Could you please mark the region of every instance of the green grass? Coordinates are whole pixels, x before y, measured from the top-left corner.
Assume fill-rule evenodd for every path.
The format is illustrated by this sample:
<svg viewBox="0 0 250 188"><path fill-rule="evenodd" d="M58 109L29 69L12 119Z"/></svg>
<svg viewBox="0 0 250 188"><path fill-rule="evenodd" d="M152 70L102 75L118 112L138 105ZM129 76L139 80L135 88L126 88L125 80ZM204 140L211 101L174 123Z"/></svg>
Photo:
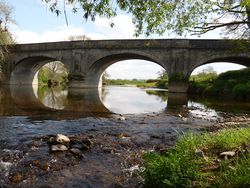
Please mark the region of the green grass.
<svg viewBox="0 0 250 188"><path fill-rule="evenodd" d="M168 150L164 155L154 152L145 154L145 169L142 173L145 181L145 187L246 187L250 186L250 156L249 152L243 152L246 146L250 146L250 128L227 129L219 131L215 133L190 133L181 135L175 147ZM233 151L235 150L239 151L236 156L227 160L223 159L219 162L216 162L221 152L228 151ZM195 155L196 149L202 150L205 157Z"/></svg>
<svg viewBox="0 0 250 188"><path fill-rule="evenodd" d="M146 80L134 79L130 80L126 79L110 79L112 80L108 80L108 85L131 85L139 87L148 88L167 88L168 82L168 80L166 79L152 79Z"/></svg>
<svg viewBox="0 0 250 188"><path fill-rule="evenodd" d="M113 80L109 80L109 84L112 85L133 85L137 86L136 85L145 83L145 80L131 79L133 80L123 79L111 79Z"/></svg>

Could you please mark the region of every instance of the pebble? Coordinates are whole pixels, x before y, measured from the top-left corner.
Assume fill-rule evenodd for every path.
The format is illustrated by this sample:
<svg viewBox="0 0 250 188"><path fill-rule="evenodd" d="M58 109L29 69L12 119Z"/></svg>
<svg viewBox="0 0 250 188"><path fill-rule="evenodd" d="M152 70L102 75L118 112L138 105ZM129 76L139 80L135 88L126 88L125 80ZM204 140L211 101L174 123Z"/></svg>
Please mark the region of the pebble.
<svg viewBox="0 0 250 188"><path fill-rule="evenodd" d="M118 117L118 120L125 121L127 119L125 117L121 115L122 116Z"/></svg>
<svg viewBox="0 0 250 188"><path fill-rule="evenodd" d="M236 152L234 151L228 151L220 153L220 157L224 157L226 159L232 157L236 155Z"/></svg>
<svg viewBox="0 0 250 188"><path fill-rule="evenodd" d="M53 145L51 146L51 150L52 152L59 151L67 151L68 149L65 145L61 144L56 144L58 145Z"/></svg>
<svg viewBox="0 0 250 188"><path fill-rule="evenodd" d="M204 152L202 150L198 149L195 150L195 155L199 157L204 157Z"/></svg>
<svg viewBox="0 0 250 188"><path fill-rule="evenodd" d="M69 151L77 157L80 158L84 157L83 156L82 152L77 148L71 148Z"/></svg>
<svg viewBox="0 0 250 188"><path fill-rule="evenodd" d="M70 141L70 139L66 136L62 134L57 134L56 137L55 141L62 144L69 143Z"/></svg>

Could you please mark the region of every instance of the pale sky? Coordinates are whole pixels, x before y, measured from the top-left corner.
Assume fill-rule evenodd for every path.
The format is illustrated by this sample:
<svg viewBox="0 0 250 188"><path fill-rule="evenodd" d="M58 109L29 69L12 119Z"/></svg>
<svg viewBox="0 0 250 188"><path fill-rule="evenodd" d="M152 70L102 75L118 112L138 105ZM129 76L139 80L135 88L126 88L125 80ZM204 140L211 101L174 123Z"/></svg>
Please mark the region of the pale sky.
<svg viewBox="0 0 250 188"><path fill-rule="evenodd" d="M9 26L10 31L13 33L15 40L19 43L32 43L43 42L66 41L70 35L80 35L84 34L92 39L133 39L134 27L131 17L125 14L121 14L112 19L115 24L114 28L109 27L110 20L102 18L97 18L95 22L85 22L82 13L72 14L69 9L67 13L69 24L67 28L63 14L58 17L49 11L45 4L40 1L42 0L7 0L8 3L14 7L13 16L17 23L18 24ZM160 66L151 62L140 60L131 60L127 61L119 62L112 65L107 70L111 77L112 78L131 79L135 78L140 79L156 78L158 75L157 73L163 69ZM242 66L229 64L221 64L217 63L212 66L219 73L224 71L242 68ZM215 31L204 35L199 39L216 39L220 38L219 32ZM181 38L174 35L170 35L166 33L162 36L157 36L155 35L147 38ZM202 70L205 67L201 67L194 71L196 73ZM143 35L139 38L145 38ZM191 38L198 38L193 36Z"/></svg>

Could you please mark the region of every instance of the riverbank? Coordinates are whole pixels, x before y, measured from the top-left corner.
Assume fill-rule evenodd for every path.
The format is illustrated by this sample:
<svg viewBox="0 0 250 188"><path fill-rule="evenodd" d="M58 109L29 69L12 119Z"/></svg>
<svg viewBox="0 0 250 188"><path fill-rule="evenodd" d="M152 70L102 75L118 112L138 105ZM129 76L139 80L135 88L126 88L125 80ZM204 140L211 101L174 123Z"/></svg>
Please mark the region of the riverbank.
<svg viewBox="0 0 250 188"><path fill-rule="evenodd" d="M221 74L217 76L207 74L207 76L204 76L200 78L196 76L192 77L189 83L189 93L195 94L208 97L208 96L213 97L239 101L250 101L250 68L240 69L242 70L229 71Z"/></svg>
<svg viewBox="0 0 250 188"><path fill-rule="evenodd" d="M223 129L212 133L206 132L201 134L192 132L184 134L180 136L175 147L168 149L165 153L151 152L144 154L145 161L145 170L143 170L142 174L145 180L145 187L226 187L248 187L250 184L250 171L249 167L250 163L250 155L249 151L250 145L250 126L248 127L239 127Z"/></svg>
<svg viewBox="0 0 250 188"><path fill-rule="evenodd" d="M161 113L153 113L141 115L125 115L127 116L114 115L110 118L86 118L75 120L61 121L31 120L24 118L17 121L13 118L5 118L1 117L4 121L10 132L7 138L1 136L2 142L1 148L3 152L0 154L1 168L1 177L0 185L4 187L73 187L138 187L143 186L144 182L138 171L144 162L142 157L145 152L153 151L164 152L168 148L175 145L177 139L180 133L191 131L214 131L223 128L233 126L250 126L250 118L248 115L224 117L213 119L207 116L200 118L194 117L187 109L176 113L168 112L167 114ZM70 138L78 141L88 139L92 146L82 151L83 156L80 158L68 151L51 153L48 139L59 133L64 134ZM16 137L14 142L15 133L24 126L27 127L21 134L26 136Z"/></svg>
<svg viewBox="0 0 250 188"><path fill-rule="evenodd" d="M106 82L107 85L116 86L133 86L143 88L152 88L167 89L167 85L168 81L167 79L150 79L146 80L134 79L130 80L126 79L110 79L112 80L107 80Z"/></svg>

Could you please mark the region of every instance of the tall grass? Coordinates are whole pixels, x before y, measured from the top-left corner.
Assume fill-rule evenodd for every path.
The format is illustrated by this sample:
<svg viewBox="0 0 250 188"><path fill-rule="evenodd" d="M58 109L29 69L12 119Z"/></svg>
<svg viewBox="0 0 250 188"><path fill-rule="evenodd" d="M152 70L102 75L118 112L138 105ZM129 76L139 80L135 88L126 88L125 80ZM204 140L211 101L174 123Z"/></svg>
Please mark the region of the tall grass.
<svg viewBox="0 0 250 188"><path fill-rule="evenodd" d="M203 134L193 133L185 134L180 137L175 147L170 149L163 155L154 152L145 154L145 169L142 173L145 181L145 187L236 187L245 187L250 186L250 157L249 152L246 152L246 146L250 146L250 127L246 128L230 129L215 132L217 133L201 133ZM225 151L238 151L237 155L231 159L227 160L222 159L219 163L219 154ZM203 156L197 156L196 152L197 148L203 152Z"/></svg>

